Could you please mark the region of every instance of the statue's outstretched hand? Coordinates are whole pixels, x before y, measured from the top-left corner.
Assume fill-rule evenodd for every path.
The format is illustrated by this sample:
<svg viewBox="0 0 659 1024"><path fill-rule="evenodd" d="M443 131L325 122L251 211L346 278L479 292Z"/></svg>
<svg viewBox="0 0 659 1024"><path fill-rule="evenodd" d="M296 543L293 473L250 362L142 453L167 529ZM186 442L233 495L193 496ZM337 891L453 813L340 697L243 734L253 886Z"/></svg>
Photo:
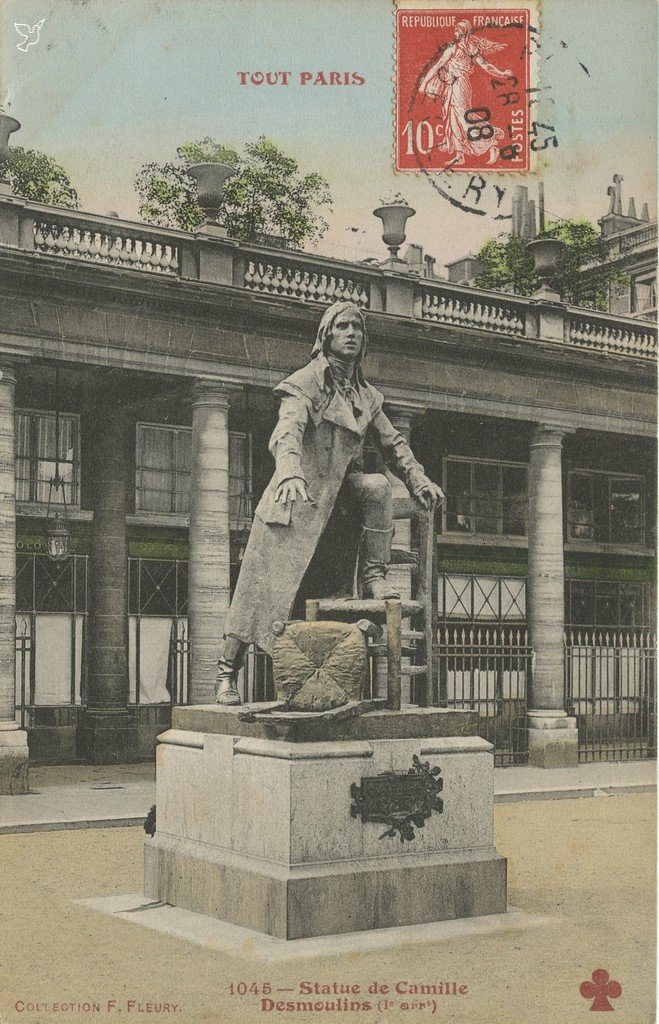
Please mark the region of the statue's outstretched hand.
<svg viewBox="0 0 659 1024"><path fill-rule="evenodd" d="M415 497L424 509L429 509L443 503L445 499L444 493L440 487L428 479L426 479L426 482L421 489L415 492Z"/></svg>
<svg viewBox="0 0 659 1024"><path fill-rule="evenodd" d="M275 493L275 501L278 502L286 503L290 500L295 501L298 497L305 502L310 500L306 487L306 482L301 478L294 477L283 481L278 487Z"/></svg>

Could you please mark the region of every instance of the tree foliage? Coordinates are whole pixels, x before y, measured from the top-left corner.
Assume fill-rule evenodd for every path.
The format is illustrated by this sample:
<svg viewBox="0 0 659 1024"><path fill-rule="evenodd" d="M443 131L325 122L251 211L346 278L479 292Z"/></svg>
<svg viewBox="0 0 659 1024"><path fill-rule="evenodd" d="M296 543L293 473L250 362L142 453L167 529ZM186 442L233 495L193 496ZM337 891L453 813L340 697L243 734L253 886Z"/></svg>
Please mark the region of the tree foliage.
<svg viewBox="0 0 659 1024"><path fill-rule="evenodd" d="M9 158L1 168L2 174L6 178L15 194L29 200L46 204L66 207L76 209L79 205L79 198L76 190L73 186L67 173L55 160L41 152L20 147L12 147Z"/></svg>
<svg viewBox="0 0 659 1024"><path fill-rule="evenodd" d="M608 247L591 223L584 221L567 219L555 222L544 234L537 236L559 238L567 244L559 260L555 286L565 301L575 305L604 310L608 308L609 289L620 287L626 282L626 276L607 265ZM488 240L476 254L484 269L476 279L477 287L506 291L522 295L532 295L540 285L534 271L534 263L523 239L511 237L504 241Z"/></svg>
<svg viewBox="0 0 659 1024"><path fill-rule="evenodd" d="M192 164L202 162L224 162L236 168L236 173L226 182L220 215L231 237L243 242L258 242L296 247L321 238L328 226L320 210L332 204L327 181L316 172L301 176L296 160L287 155L264 135L255 142L246 144L242 155L211 138L184 144L177 149L177 160L162 165L155 163L143 164L134 181L140 201L139 212L144 219L160 226L194 230L205 218L197 200L197 185L186 169Z"/></svg>

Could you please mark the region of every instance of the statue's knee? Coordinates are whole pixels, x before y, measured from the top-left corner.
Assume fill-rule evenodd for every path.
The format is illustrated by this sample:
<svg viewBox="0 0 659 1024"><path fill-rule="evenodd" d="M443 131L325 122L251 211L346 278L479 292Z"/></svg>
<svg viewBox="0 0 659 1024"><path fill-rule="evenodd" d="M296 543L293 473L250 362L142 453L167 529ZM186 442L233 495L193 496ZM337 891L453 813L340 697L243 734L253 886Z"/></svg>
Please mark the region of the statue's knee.
<svg viewBox="0 0 659 1024"><path fill-rule="evenodd" d="M391 486L387 478L382 474L368 474L365 479L365 489L368 497L380 500L386 500L390 498L391 494Z"/></svg>

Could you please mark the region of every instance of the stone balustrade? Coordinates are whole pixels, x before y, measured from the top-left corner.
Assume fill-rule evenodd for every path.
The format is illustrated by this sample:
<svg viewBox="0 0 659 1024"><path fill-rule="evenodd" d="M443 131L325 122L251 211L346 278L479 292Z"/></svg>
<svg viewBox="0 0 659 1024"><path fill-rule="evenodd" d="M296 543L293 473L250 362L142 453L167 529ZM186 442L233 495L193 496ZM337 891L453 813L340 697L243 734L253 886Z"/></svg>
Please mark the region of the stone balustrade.
<svg viewBox="0 0 659 1024"><path fill-rule="evenodd" d="M655 325L645 320L615 316L588 310L568 308L565 329L565 342L571 346L603 352L656 360L657 356L657 329Z"/></svg>
<svg viewBox="0 0 659 1024"><path fill-rule="evenodd" d="M106 265L172 275L179 275L179 247L173 239L165 239L160 232L138 229L121 222L103 218L99 225L97 218L81 217L75 213L65 215L49 212L35 217L33 222L34 250L50 255L67 257Z"/></svg>
<svg viewBox="0 0 659 1024"><path fill-rule="evenodd" d="M513 302L500 295L485 293L471 289L451 289L435 286L423 289L422 306L422 319L441 323L478 328L505 334L522 335L526 334L526 322L524 302Z"/></svg>
<svg viewBox="0 0 659 1024"><path fill-rule="evenodd" d="M309 266L308 261L300 262L289 256L273 258L272 253L265 257L247 253L243 280L245 288L251 291L328 304L338 301L350 301L363 308L369 308L370 286L368 280L358 274L354 265L343 271L323 270L317 266Z"/></svg>
<svg viewBox="0 0 659 1024"><path fill-rule="evenodd" d="M0 196L0 249L31 251L47 257L76 259L81 262L228 286L263 295L326 305L338 300L349 300L366 310L490 334L521 338L530 345L543 342L646 360L657 360L657 327L649 321L611 315L558 303L546 304L534 297L514 296L420 277L406 271L406 265L359 263L337 260L317 254L283 250L265 246L245 246L223 235L217 227L192 233L33 203L11 196ZM656 224L634 230L656 234Z"/></svg>
<svg viewBox="0 0 659 1024"><path fill-rule="evenodd" d="M609 239L609 257L613 256L617 253L623 254L638 250L642 247L650 247L657 244L657 222L651 222L625 231Z"/></svg>

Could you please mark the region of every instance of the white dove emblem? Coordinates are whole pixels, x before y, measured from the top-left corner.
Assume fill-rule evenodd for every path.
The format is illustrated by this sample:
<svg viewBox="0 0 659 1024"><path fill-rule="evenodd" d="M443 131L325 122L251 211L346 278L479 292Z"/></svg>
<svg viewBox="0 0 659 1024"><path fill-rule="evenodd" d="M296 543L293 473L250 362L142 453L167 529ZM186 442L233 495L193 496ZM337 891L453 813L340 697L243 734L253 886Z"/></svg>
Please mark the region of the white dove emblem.
<svg viewBox="0 0 659 1024"><path fill-rule="evenodd" d="M14 27L22 38L21 42L16 47L23 52L27 52L28 47L35 44L39 41L40 31L46 19L42 19L31 28L27 25L14 23Z"/></svg>

